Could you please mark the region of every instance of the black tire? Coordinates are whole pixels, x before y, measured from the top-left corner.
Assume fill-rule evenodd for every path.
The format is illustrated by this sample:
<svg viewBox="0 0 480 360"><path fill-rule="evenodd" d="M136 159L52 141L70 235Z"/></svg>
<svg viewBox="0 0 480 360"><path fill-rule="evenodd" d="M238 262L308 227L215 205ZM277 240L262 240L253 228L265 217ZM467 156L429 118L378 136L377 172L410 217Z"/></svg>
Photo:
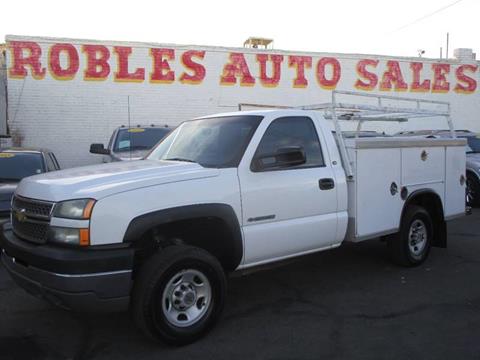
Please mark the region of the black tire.
<svg viewBox="0 0 480 360"><path fill-rule="evenodd" d="M132 312L136 325L151 339L164 342L173 345L183 345L193 342L207 333L214 325L220 316L224 306L226 294L226 278L222 267L216 258L200 248L182 245L174 245L163 249L158 253L152 256L142 267L135 280L132 303ZM179 273L191 271L202 273L211 290L208 305L204 304L203 315L199 316L196 322L188 326L178 326L171 322L177 320L166 317L169 312L165 309L168 305L174 312L182 311L175 308L173 304L177 300L170 302L171 297L164 297L165 293L178 293L164 289L173 287L176 281L183 284L184 279L178 280ZM197 307L197 301L208 302L199 298L190 307ZM176 317L178 322L185 321L180 316Z"/></svg>
<svg viewBox="0 0 480 360"><path fill-rule="evenodd" d="M480 182L478 178L473 174L469 173L467 173L466 182L466 203L467 205L472 207L476 207L480 205Z"/></svg>
<svg viewBox="0 0 480 360"><path fill-rule="evenodd" d="M409 267L417 266L421 264L425 261L429 254L431 246L433 234L433 226L431 218L429 214L423 207L412 205L407 208L402 220L399 232L388 237L388 246L392 260L397 264L402 266ZM425 241L420 241L420 245L416 244L415 236L418 236ZM422 236L423 232L419 229L425 228L425 237ZM413 234L411 239L410 232L411 228Z"/></svg>

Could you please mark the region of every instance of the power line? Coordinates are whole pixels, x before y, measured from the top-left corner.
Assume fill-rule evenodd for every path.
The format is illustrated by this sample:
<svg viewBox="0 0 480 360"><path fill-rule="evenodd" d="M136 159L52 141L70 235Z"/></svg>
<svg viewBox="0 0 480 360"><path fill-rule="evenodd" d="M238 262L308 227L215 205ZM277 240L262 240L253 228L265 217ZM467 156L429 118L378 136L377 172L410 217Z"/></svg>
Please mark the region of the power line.
<svg viewBox="0 0 480 360"><path fill-rule="evenodd" d="M438 9L419 18L398 28L391 32L391 33L395 33L424 20L441 12L463 1L464 0L456 0L456 1Z"/></svg>

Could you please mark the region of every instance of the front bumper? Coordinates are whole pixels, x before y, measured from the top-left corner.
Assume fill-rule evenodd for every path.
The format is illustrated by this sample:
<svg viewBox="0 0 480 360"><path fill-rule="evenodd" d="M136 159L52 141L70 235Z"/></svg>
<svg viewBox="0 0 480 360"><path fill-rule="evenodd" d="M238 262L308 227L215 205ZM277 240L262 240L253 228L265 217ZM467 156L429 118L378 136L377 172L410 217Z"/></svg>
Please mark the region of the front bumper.
<svg viewBox="0 0 480 360"><path fill-rule="evenodd" d="M94 312L99 311L122 311L127 309L130 301L130 294L133 282L132 275L134 256L134 250L130 248L112 249L99 248L95 249L76 249L47 245L38 245L29 243L17 238L7 223L2 225L0 229L0 248L2 248L1 261L16 283L34 296L44 299L56 305L69 310Z"/></svg>

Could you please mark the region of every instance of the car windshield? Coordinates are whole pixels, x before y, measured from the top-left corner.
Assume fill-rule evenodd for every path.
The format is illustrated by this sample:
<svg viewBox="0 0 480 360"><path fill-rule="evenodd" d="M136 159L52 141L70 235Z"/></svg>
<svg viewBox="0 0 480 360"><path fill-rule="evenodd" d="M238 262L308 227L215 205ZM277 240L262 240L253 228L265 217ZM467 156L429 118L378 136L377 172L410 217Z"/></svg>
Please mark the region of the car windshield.
<svg viewBox="0 0 480 360"><path fill-rule="evenodd" d="M41 154L37 153L4 152L0 152L0 181L19 181L23 178L29 176L42 173L45 171L43 159Z"/></svg>
<svg viewBox="0 0 480 360"><path fill-rule="evenodd" d="M202 119L185 122L161 142L151 153L147 158L155 160L165 160L195 162L205 167L224 168L238 166L242 156L252 136L263 117L259 116L242 115L238 116L219 117Z"/></svg>
<svg viewBox="0 0 480 360"><path fill-rule="evenodd" d="M155 145L172 130L169 128L138 128L125 128L119 130L116 138L113 150L115 152L120 152L138 150L149 150Z"/></svg>
<svg viewBox="0 0 480 360"><path fill-rule="evenodd" d="M480 138L472 136L468 136L470 137L466 137L468 143L467 148L467 153L480 153Z"/></svg>

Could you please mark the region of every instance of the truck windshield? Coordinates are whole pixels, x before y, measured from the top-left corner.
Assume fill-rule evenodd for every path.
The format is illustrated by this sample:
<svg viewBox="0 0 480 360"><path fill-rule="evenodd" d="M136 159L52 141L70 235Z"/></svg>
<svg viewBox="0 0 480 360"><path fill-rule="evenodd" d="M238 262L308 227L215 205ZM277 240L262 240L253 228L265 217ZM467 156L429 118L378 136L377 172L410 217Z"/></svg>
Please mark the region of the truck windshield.
<svg viewBox="0 0 480 360"><path fill-rule="evenodd" d="M480 138L472 136L468 136L470 137L466 137L468 143L467 148L467 153L480 153Z"/></svg>
<svg viewBox="0 0 480 360"><path fill-rule="evenodd" d="M259 116L242 115L240 116L216 117L189 121L185 122L161 142L151 153L147 158L155 160L165 160L195 162L205 167L223 168L230 167L237 167L250 140L263 117Z"/></svg>
<svg viewBox="0 0 480 360"><path fill-rule="evenodd" d="M125 128L119 130L115 141L113 151L115 152L119 152L137 150L149 150L170 132L172 130L169 128L140 128Z"/></svg>
<svg viewBox="0 0 480 360"><path fill-rule="evenodd" d="M42 173L45 171L42 155L38 153L26 153L4 152L0 152L0 181L19 181L23 178L29 176Z"/></svg>

